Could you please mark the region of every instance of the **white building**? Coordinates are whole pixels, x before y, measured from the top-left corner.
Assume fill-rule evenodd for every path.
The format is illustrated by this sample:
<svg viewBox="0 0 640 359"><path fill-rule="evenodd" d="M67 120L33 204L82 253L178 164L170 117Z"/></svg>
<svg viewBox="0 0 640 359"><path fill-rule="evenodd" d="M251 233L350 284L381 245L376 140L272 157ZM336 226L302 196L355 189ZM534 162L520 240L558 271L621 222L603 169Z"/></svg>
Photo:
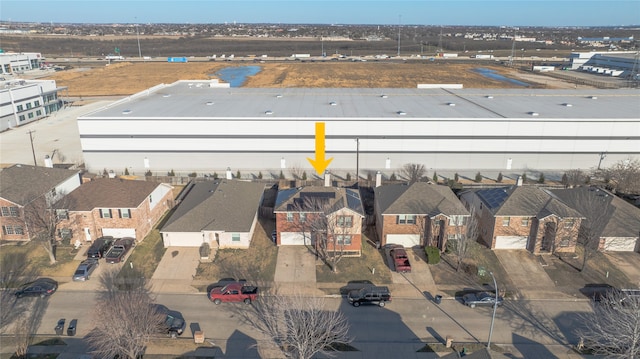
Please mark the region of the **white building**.
<svg viewBox="0 0 640 359"><path fill-rule="evenodd" d="M58 91L65 88L57 88L55 80L28 80L17 79L11 80L0 81L0 132L18 126L41 119L58 110L63 107L62 100L58 98Z"/></svg>
<svg viewBox="0 0 640 359"><path fill-rule="evenodd" d="M0 53L0 73L5 74L13 74L40 68L44 59L40 53Z"/></svg>
<svg viewBox="0 0 640 359"><path fill-rule="evenodd" d="M327 88L213 88L205 81L180 81L173 84L158 86L77 118L85 163L89 171L101 172L105 169L120 172L125 168L138 175L148 171L162 176L173 169L178 175L196 172L200 175L240 170L257 174L260 170L266 176L295 167L314 173L307 159L315 156L315 123L324 121L326 134L325 147L327 157L333 157L329 171L355 171L357 161L361 175L380 170L384 173L396 171L407 163L422 163L429 169L585 169L597 166L603 152L607 154L604 165L640 155L640 90L439 89Z"/></svg>

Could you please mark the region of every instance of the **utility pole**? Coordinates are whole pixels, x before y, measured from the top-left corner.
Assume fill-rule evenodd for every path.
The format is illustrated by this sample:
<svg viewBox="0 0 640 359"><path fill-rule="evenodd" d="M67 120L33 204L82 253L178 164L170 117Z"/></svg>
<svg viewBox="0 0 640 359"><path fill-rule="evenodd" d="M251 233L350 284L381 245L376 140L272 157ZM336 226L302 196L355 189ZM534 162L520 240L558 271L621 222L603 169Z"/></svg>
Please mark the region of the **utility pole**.
<svg viewBox="0 0 640 359"><path fill-rule="evenodd" d="M487 345L487 350L490 350L490 346L492 335L495 318L496 311L498 299L498 289L496 280L494 275L490 270L489 273L491 276L493 280L495 292L495 300L493 306L493 311L490 330Z"/></svg>
<svg viewBox="0 0 640 359"><path fill-rule="evenodd" d="M33 137L32 134L36 132L33 130L29 130L27 133L29 134L31 146L33 157L34 162L34 166L38 167L37 166L37 164L35 152L33 141Z"/></svg>
<svg viewBox="0 0 640 359"><path fill-rule="evenodd" d="M397 55L399 58L400 54L400 40L401 22L401 15L399 15L398 35L398 44Z"/></svg>
<svg viewBox="0 0 640 359"><path fill-rule="evenodd" d="M139 36L139 32L137 20L137 17L135 17L136 23L137 42L139 53L139 58L142 58L141 51L140 40Z"/></svg>
<svg viewBox="0 0 640 359"><path fill-rule="evenodd" d="M359 138L356 138L356 178L357 188L359 188Z"/></svg>

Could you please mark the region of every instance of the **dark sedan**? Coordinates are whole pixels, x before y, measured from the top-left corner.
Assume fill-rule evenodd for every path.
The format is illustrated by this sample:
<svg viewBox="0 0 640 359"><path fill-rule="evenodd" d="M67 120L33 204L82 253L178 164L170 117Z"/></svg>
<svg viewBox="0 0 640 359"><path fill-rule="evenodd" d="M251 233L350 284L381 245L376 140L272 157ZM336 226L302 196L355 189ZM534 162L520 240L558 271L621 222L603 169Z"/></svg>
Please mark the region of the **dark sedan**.
<svg viewBox="0 0 640 359"><path fill-rule="evenodd" d="M492 306L496 303L495 296L487 292L481 292L477 293L471 293L465 294L462 298L464 304L474 309L477 306ZM502 305L503 301L503 297L498 297L497 304L498 306Z"/></svg>
<svg viewBox="0 0 640 359"><path fill-rule="evenodd" d="M42 298L47 297L55 293L58 287L58 283L54 280L49 278L41 278L32 282L25 284L22 288L15 292L15 296L19 298L29 296L39 296Z"/></svg>

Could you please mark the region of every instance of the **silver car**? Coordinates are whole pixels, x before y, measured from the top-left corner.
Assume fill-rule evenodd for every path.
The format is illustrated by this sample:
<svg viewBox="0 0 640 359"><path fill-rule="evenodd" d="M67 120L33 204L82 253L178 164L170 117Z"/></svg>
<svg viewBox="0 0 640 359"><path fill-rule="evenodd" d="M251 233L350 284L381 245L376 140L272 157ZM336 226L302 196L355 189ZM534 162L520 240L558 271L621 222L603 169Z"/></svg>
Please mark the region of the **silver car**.
<svg viewBox="0 0 640 359"><path fill-rule="evenodd" d="M481 292L477 293L469 293L464 295L462 299L464 304L474 309L477 306L492 306L496 304L500 307L503 303L503 297L498 297L497 303L496 303L495 296L487 292Z"/></svg>
<svg viewBox="0 0 640 359"><path fill-rule="evenodd" d="M81 262L77 268L73 276L73 281L85 281L90 279L90 275L96 268L99 264L98 259L91 258Z"/></svg>

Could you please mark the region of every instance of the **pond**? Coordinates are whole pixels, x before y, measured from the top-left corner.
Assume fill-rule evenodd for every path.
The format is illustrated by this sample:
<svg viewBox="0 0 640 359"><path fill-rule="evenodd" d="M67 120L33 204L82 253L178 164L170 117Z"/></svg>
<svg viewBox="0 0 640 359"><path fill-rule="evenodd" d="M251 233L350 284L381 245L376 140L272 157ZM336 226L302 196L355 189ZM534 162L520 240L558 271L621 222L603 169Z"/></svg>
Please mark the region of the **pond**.
<svg viewBox="0 0 640 359"><path fill-rule="evenodd" d="M531 85L525 82L509 78L499 74L494 70L485 68L475 68L474 71L486 77L500 81L507 82L517 85L525 87L530 87Z"/></svg>
<svg viewBox="0 0 640 359"><path fill-rule="evenodd" d="M249 76L252 76L261 71L261 67L257 66L239 66L237 67L230 67L224 68L216 72L213 76L217 77L221 80L230 84L230 87L241 87Z"/></svg>

